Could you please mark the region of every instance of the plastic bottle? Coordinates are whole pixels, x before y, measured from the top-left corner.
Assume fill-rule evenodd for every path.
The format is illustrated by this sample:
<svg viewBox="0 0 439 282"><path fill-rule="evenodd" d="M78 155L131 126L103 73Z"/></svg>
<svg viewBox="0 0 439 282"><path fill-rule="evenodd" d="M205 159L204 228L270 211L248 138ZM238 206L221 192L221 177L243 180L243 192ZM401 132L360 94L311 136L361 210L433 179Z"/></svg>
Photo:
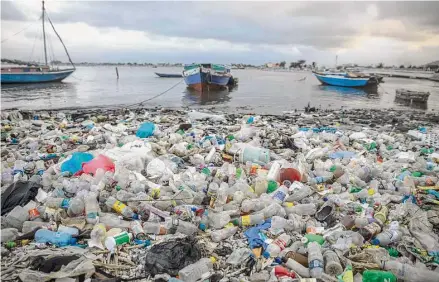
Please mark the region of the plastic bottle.
<svg viewBox="0 0 439 282"><path fill-rule="evenodd" d="M380 232L381 232L381 227L378 223L374 222L370 223L364 227L359 229L359 231L358 231L363 237L365 241L367 241Z"/></svg>
<svg viewBox="0 0 439 282"><path fill-rule="evenodd" d="M323 258L325 267L325 273L330 274L328 275L335 276L339 275L344 272L343 271L343 267L341 266L340 261L338 256L334 251L330 250L326 250L323 254Z"/></svg>
<svg viewBox="0 0 439 282"><path fill-rule="evenodd" d="M206 273L213 269L213 264L214 264L216 260L212 257L210 258L203 258L201 259L197 262L193 264L187 266L182 269L178 272L178 275L180 279L186 282L195 282L199 279Z"/></svg>
<svg viewBox="0 0 439 282"><path fill-rule="evenodd" d="M280 173L281 166L279 162L273 162L267 175L267 180L273 180L277 181L279 177Z"/></svg>
<svg viewBox="0 0 439 282"><path fill-rule="evenodd" d="M264 216L262 217L267 219L277 215L278 216L284 217L286 214L284 208L280 205L276 203L273 203L263 209L256 214L260 214L259 213L263 215Z"/></svg>
<svg viewBox="0 0 439 282"><path fill-rule="evenodd" d="M230 221L236 226L251 226L259 224L264 222L264 214L262 213L257 213L255 214L247 215L236 218Z"/></svg>
<svg viewBox="0 0 439 282"><path fill-rule="evenodd" d="M294 272L290 272L285 268L281 266L275 266L274 271L274 275L277 277L285 277L296 278L296 276Z"/></svg>
<svg viewBox="0 0 439 282"><path fill-rule="evenodd" d="M22 160L16 160L14 164L13 172L14 176L16 174L23 174L24 172L24 167L26 163Z"/></svg>
<svg viewBox="0 0 439 282"><path fill-rule="evenodd" d="M69 235L75 236L79 235L79 230L77 228L73 227L63 226L65 225L59 225L57 231L57 232L71 234Z"/></svg>
<svg viewBox="0 0 439 282"><path fill-rule="evenodd" d="M67 213L70 217L74 217L80 215L81 215L84 213L85 205L83 200L79 197L75 197L70 201L69 206L67 212Z"/></svg>
<svg viewBox="0 0 439 282"><path fill-rule="evenodd" d="M374 213L374 218L382 225L386 222L388 214L388 208L386 206L382 205L381 205L379 209Z"/></svg>
<svg viewBox="0 0 439 282"><path fill-rule="evenodd" d="M293 259L289 258L284 258L282 259L285 264L285 266L294 271L302 277L309 278L310 276L310 272L308 268L299 263Z"/></svg>
<svg viewBox="0 0 439 282"><path fill-rule="evenodd" d="M283 233L276 239L271 243L268 246L266 250L266 253L268 253L270 257L275 257L279 256L280 252L284 249L286 248L286 247L290 242L291 236L287 234Z"/></svg>
<svg viewBox="0 0 439 282"><path fill-rule="evenodd" d="M137 216L132 210L131 208L127 206L123 203L119 201L115 198L111 196L107 199L106 204L106 205L125 217L128 218L136 218Z"/></svg>
<svg viewBox="0 0 439 282"><path fill-rule="evenodd" d="M263 202L258 198L256 199L245 199L241 204L241 211L245 213L248 213L254 211L259 211L265 208L266 204L267 203Z"/></svg>
<svg viewBox="0 0 439 282"><path fill-rule="evenodd" d="M397 242L401 239L402 235L400 231L398 230L391 230L391 229L382 232L377 235L376 236L371 242L374 245L387 246L392 243Z"/></svg>
<svg viewBox="0 0 439 282"><path fill-rule="evenodd" d="M132 234L125 231L122 232L114 236L106 238L104 243L106 248L111 251L112 251L118 246L129 243L132 239L133 238Z"/></svg>
<svg viewBox="0 0 439 282"><path fill-rule="evenodd" d="M315 204L309 203L311 204L300 204L285 208L286 213L288 214L292 213L300 215L313 215L317 212L317 208Z"/></svg>
<svg viewBox="0 0 439 282"><path fill-rule="evenodd" d="M188 236L194 236L198 231L198 227L192 223L176 219L177 218L173 218L170 221L168 217L167 222L167 227L168 233L176 233L176 232L184 234Z"/></svg>
<svg viewBox="0 0 439 282"><path fill-rule="evenodd" d="M23 224L22 233L25 234L31 232L36 229L41 228L46 228L46 229L51 227L51 223L47 222L31 221L25 221Z"/></svg>
<svg viewBox="0 0 439 282"><path fill-rule="evenodd" d="M159 223L157 222L148 222L148 221L143 223L143 229L146 234L150 234L163 235L167 233L166 228Z"/></svg>
<svg viewBox="0 0 439 282"><path fill-rule="evenodd" d="M288 231L298 231L298 232L302 231L305 225L305 222L291 219L286 219L282 217L278 216L273 216L271 219L271 227L275 229L284 229Z"/></svg>
<svg viewBox="0 0 439 282"><path fill-rule="evenodd" d="M60 198L48 197L45 203L45 206L51 208L68 208L70 204L70 199L68 198Z"/></svg>
<svg viewBox="0 0 439 282"><path fill-rule="evenodd" d="M297 249L296 245L297 246L301 245L301 243L300 241L296 241L288 248L284 249L280 255L282 255L282 253L284 253L284 257L287 261L287 259L291 259L300 264L306 268L308 268L308 257L291 250L293 249Z"/></svg>
<svg viewBox="0 0 439 282"><path fill-rule="evenodd" d="M223 208L223 207L227 202L229 190L229 186L227 183L223 182L222 182L217 192L216 199L214 203L214 208L217 210L221 211Z"/></svg>
<svg viewBox="0 0 439 282"><path fill-rule="evenodd" d="M375 270L365 270L363 273L362 277L362 281L365 282L379 282L383 281L390 282L396 282L397 280L396 276L393 273L385 271Z"/></svg>
<svg viewBox="0 0 439 282"><path fill-rule="evenodd" d="M288 197L287 197L286 201L291 202L295 202L300 201L305 198L309 196L315 192L308 186L304 185L298 189L294 190L293 191L292 195L291 195Z"/></svg>
<svg viewBox="0 0 439 282"><path fill-rule="evenodd" d="M309 245L311 242L315 242L319 244L320 245L322 245L325 241L324 237L320 235L314 234L305 234L303 238L301 239L302 243Z"/></svg>
<svg viewBox="0 0 439 282"><path fill-rule="evenodd" d="M382 263L382 267L384 270L388 270L392 272L396 276L398 280L400 279L405 281L416 282L435 282L439 281L439 272L433 271L426 269L422 269L406 264L396 261L388 261Z"/></svg>
<svg viewBox="0 0 439 282"><path fill-rule="evenodd" d="M138 208L139 212L140 215L145 214L146 211L149 215L149 213L153 213L160 217L164 219L164 218L169 217L170 213L166 211L163 211L153 206L148 203L144 202L142 202ZM148 218L146 218L142 220L146 220Z"/></svg>
<svg viewBox="0 0 439 282"><path fill-rule="evenodd" d="M309 266L310 276L314 278L319 278L322 276L323 272L323 257L321 251L321 245L316 242L310 242L307 247L308 249L308 260Z"/></svg>
<svg viewBox="0 0 439 282"><path fill-rule="evenodd" d="M277 190L273 192L272 196L273 200L279 204L282 204L285 200L289 192L288 188L286 186L282 185Z"/></svg>
<svg viewBox="0 0 439 282"><path fill-rule="evenodd" d="M35 241L38 243L50 243L59 247L61 247L71 245L75 245L77 241L77 239L76 238L72 238L72 235L65 233L60 232L56 232L44 229L39 229L35 234Z"/></svg>
<svg viewBox="0 0 439 282"><path fill-rule="evenodd" d="M268 182L266 178L261 176L260 176L256 178L255 183L255 193L259 196L262 194L267 192Z"/></svg>
<svg viewBox="0 0 439 282"><path fill-rule="evenodd" d="M100 210L99 205L97 201L97 196L95 193L91 192L85 197L85 207L86 219L87 223L94 224L98 223L98 217Z"/></svg>
<svg viewBox="0 0 439 282"><path fill-rule="evenodd" d="M333 174L328 172L324 175L315 177L308 180L310 185L315 185L327 182L327 181L332 179L333 178Z"/></svg>
<svg viewBox="0 0 439 282"><path fill-rule="evenodd" d="M219 242L232 236L237 232L238 228L238 227L233 226L235 227L228 227L218 230L212 231L211 234L210 233L213 242Z"/></svg>
<svg viewBox="0 0 439 282"><path fill-rule="evenodd" d="M230 222L231 218L228 212L221 212L217 213L213 212L209 212L208 215L208 222L210 227L214 229L219 229L223 228L226 224Z"/></svg>
<svg viewBox="0 0 439 282"><path fill-rule="evenodd" d="M4 243L10 241L14 241L18 235L18 230L15 228L5 228L1 230L1 242Z"/></svg>

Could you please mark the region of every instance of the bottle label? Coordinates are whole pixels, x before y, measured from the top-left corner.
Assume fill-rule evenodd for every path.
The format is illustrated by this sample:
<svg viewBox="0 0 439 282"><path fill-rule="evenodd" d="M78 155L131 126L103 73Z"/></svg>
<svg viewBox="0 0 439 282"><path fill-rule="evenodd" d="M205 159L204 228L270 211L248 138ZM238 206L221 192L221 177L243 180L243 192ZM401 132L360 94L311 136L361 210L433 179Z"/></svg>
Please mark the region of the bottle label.
<svg viewBox="0 0 439 282"><path fill-rule="evenodd" d="M244 216L241 217L242 226L249 226L250 224L250 216L248 215Z"/></svg>
<svg viewBox="0 0 439 282"><path fill-rule="evenodd" d="M127 232L123 232L113 237L115 239L116 245L121 245L125 243L129 243L130 242L130 238L128 233Z"/></svg>
<svg viewBox="0 0 439 282"><path fill-rule="evenodd" d="M276 199L282 202L283 202L286 196L286 194L282 191L276 191L274 195L273 194L273 199L275 199L276 201Z"/></svg>
<svg viewBox="0 0 439 282"><path fill-rule="evenodd" d="M127 208L125 207L127 206L123 203L119 201L116 201L113 205L113 207L112 207L116 212L121 213L122 213L123 209Z"/></svg>
<svg viewBox="0 0 439 282"><path fill-rule="evenodd" d="M309 268L310 270L316 268L323 268L323 262L317 259L315 260L311 260L313 261L309 262Z"/></svg>
<svg viewBox="0 0 439 282"><path fill-rule="evenodd" d="M87 213L87 218L92 219L96 219L98 215L98 213L96 212L91 212Z"/></svg>
<svg viewBox="0 0 439 282"><path fill-rule="evenodd" d="M279 239L273 242L273 243L278 246L279 246L280 250L284 250L287 244L287 242L283 241L285 240Z"/></svg>

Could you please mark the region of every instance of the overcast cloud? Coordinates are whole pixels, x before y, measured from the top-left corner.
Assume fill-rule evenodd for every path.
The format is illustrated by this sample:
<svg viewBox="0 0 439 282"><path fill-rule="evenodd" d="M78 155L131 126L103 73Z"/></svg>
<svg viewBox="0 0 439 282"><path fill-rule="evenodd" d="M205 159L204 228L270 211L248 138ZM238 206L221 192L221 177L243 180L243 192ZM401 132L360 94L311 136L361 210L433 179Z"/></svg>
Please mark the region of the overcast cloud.
<svg viewBox="0 0 439 282"><path fill-rule="evenodd" d="M314 61L321 65L334 65L336 54L340 63L374 64L380 62L390 65L409 64L423 64L439 59L439 2L222 2L135 2L45 1L48 13L65 43L75 62L89 61L96 62L180 62L209 61L221 63L239 62L257 64L273 61L305 59L309 62ZM1 48L3 58L32 59L42 59L40 15L41 2L36 0L1 2L2 40L8 39ZM57 59L66 60L61 46L51 31L49 47ZM11 38L13 34L34 22L34 26Z"/></svg>

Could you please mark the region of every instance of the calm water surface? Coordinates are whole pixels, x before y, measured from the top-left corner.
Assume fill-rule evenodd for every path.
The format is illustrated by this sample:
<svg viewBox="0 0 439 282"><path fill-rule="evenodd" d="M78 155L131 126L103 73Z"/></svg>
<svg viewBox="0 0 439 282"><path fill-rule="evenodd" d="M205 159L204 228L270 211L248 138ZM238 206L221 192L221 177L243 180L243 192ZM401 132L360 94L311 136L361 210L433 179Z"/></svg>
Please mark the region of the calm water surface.
<svg viewBox="0 0 439 282"><path fill-rule="evenodd" d="M302 109L309 103L313 106L325 108L387 108L410 109L405 105L399 104L394 101L395 89L404 88L420 91L427 91L431 93L426 109L431 110L439 110L439 83L426 80L406 79L387 77L377 90L367 91L359 89L328 86L322 86L310 72L278 72L255 70L233 70L233 75L239 78L239 85L229 91L201 94L188 90L180 78L158 78L153 72L174 73L181 73L181 68L119 67L120 80L116 80L115 67L78 67L77 71L62 83L56 83L33 85L2 85L1 102L2 109L18 108L23 109L44 109L77 108L103 106L126 105L137 103L152 97L164 91L177 84L177 86L165 94L144 104L148 107L154 106L202 108L214 106L221 110L228 111L239 109L249 109L258 113L267 113L274 114L294 109Z"/></svg>

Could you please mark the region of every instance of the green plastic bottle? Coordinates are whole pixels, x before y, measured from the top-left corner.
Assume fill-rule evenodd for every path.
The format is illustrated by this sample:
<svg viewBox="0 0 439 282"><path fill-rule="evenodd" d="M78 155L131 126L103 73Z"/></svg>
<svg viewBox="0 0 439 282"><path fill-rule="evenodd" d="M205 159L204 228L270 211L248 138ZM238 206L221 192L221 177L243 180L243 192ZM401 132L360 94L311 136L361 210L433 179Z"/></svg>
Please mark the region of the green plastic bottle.
<svg viewBox="0 0 439 282"><path fill-rule="evenodd" d="M324 240L323 236L314 234L306 234L302 239L302 244L303 242L306 246L307 245L311 242L316 242L320 245L321 245L325 242L325 238Z"/></svg>
<svg viewBox="0 0 439 282"><path fill-rule="evenodd" d="M366 270L363 272L363 276L362 281L365 282L395 282L397 281L396 277L393 273L385 271L373 270Z"/></svg>
<svg viewBox="0 0 439 282"><path fill-rule="evenodd" d="M416 171L414 172L412 172L412 176L415 177L420 177L424 174L422 172Z"/></svg>

